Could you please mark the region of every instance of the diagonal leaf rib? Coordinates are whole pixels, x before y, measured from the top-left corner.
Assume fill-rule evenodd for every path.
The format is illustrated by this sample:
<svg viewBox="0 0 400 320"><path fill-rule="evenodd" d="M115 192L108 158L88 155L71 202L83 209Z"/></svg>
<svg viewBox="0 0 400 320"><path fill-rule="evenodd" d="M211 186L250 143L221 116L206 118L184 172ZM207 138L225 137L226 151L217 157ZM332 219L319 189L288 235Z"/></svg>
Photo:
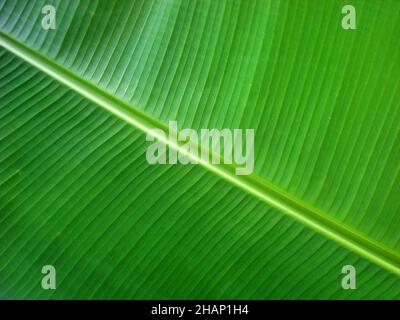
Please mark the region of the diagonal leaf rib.
<svg viewBox="0 0 400 320"><path fill-rule="evenodd" d="M253 175L247 176L239 176L235 175L234 167L222 165L213 165L196 158L204 167L238 187L300 221L324 235L336 241L345 247L359 254L392 272L400 277L400 258L399 254L366 237L350 227L335 220L330 216L292 196L284 192L277 187ZM0 44L13 53L65 85L142 131L147 133L153 129L162 129L168 132L168 127L161 122L151 117L124 101L102 90L71 72L5 34L0 32ZM182 151L179 145L173 144L162 136L155 136L171 147ZM190 157L194 157L183 152Z"/></svg>

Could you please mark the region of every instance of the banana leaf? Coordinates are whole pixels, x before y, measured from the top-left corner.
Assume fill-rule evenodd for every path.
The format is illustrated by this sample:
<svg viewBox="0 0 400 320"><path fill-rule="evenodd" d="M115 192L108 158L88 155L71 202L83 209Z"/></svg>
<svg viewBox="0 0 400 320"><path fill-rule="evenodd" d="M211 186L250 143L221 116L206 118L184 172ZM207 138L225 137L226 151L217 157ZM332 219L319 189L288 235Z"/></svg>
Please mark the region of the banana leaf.
<svg viewBox="0 0 400 320"><path fill-rule="evenodd" d="M47 1L0 0L0 297L4 299L390 299L400 299L400 1L352 0L357 13L357 29L342 29L342 7L348 3L340 0L136 0ZM194 164L151 165L146 159L146 135L153 129L165 129L169 121L177 121L179 128L254 129L254 171L249 175L236 175L230 165ZM53 265L57 272L57 289L45 291L41 285L44 265ZM357 289L344 290L341 283L346 264L357 269ZM43 6L55 7L55 28L43 28Z"/></svg>

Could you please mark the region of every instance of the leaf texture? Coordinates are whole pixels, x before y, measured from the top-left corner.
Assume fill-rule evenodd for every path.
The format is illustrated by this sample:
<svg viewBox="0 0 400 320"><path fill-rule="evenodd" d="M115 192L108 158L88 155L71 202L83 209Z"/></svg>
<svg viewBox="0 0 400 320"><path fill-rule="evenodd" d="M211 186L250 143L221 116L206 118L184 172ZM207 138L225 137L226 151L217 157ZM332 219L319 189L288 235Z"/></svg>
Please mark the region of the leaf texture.
<svg viewBox="0 0 400 320"><path fill-rule="evenodd" d="M326 221L334 221L391 257L394 271L398 267L400 243L399 150L399 44L396 40L400 21L400 2L355 2L362 23L354 33L340 29L340 1L134 1L57 1L57 30L47 31L40 28L42 1L1 1L0 26L2 35L29 50L97 90L113 97L144 118L155 119L153 126L175 120L183 127L202 128L255 128L255 177L288 195L290 200L312 206ZM277 298L400 298L400 283L398 277L310 229L233 184L199 166L148 166L144 155L146 147L144 134L89 99L9 52L1 50L1 240L0 293L5 297L32 298ZM39 286L41 275L38 271L45 264L56 264L60 285L54 293L45 291ZM357 291L347 292L340 287L341 265L356 264L359 276Z"/></svg>

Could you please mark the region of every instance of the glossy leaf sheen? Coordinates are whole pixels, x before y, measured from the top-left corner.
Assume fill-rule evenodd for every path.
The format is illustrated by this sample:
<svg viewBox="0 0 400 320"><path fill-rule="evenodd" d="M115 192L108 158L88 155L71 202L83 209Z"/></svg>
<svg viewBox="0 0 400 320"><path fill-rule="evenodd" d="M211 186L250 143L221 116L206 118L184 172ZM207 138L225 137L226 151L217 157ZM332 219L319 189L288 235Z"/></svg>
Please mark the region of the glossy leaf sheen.
<svg viewBox="0 0 400 320"><path fill-rule="evenodd" d="M357 10L357 30L349 31L340 27L342 1L75 1L45 1L0 0L0 9L0 95L0 200L0 296L10 298L400 298L400 222L399 171L400 75L398 29L400 25L400 3L396 1L352 1ZM249 177L235 178L226 167L179 165L150 166L145 159L145 132L152 127L165 127L169 120L177 120L180 128L255 128L255 174ZM47 292L40 287L42 265L51 264L57 268L57 290ZM342 265L353 264L357 270L357 290L343 290L340 285ZM52 2L57 10L57 30L41 29L41 7Z"/></svg>

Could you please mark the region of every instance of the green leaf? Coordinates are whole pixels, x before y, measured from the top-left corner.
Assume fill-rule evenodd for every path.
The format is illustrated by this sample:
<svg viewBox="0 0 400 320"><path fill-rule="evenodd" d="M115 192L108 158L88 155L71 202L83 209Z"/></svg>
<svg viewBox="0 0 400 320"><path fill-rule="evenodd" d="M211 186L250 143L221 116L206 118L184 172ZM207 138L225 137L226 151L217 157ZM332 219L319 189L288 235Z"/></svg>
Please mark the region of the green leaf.
<svg viewBox="0 0 400 320"><path fill-rule="evenodd" d="M342 30L341 23L343 1L130 1L0 1L0 103L0 295L5 298L243 298L400 298L400 176L399 171L400 149L400 82L398 29L400 5L399 1L352 1L357 11L357 30ZM169 120L177 120L180 128L255 128L255 166L253 175L237 176L230 165L149 165L146 160L146 133L153 128L166 129ZM57 271L57 290L43 290L41 284L43 265L54 265ZM357 290L344 290L341 286L343 265L354 265L357 271ZM41 25L43 5L54 4L58 23L55 30L44 30Z"/></svg>

